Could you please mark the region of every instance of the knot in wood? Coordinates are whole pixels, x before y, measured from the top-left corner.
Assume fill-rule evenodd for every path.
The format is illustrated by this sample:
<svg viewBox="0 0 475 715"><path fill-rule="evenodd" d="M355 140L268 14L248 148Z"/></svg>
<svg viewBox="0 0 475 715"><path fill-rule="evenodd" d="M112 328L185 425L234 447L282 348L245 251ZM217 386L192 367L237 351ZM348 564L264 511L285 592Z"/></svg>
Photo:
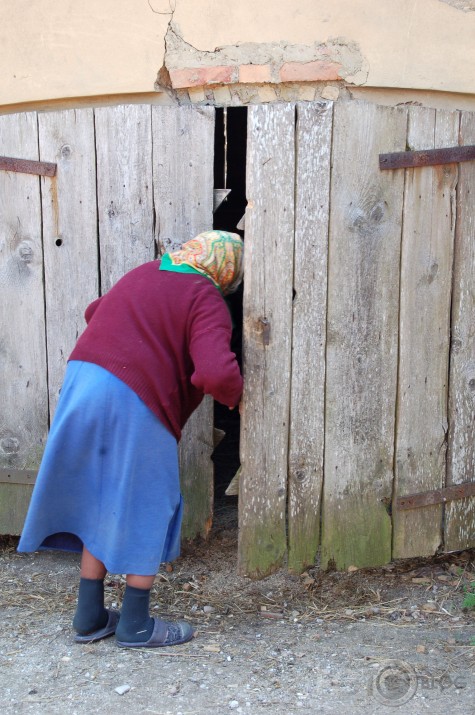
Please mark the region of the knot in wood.
<svg viewBox="0 0 475 715"><path fill-rule="evenodd" d="M0 447L2 451L6 454L16 454L19 450L19 440L13 437L5 437L0 442Z"/></svg>
<svg viewBox="0 0 475 715"><path fill-rule="evenodd" d="M33 250L30 244L24 241L18 246L18 253L21 260L25 263L31 263L33 260Z"/></svg>
<svg viewBox="0 0 475 715"><path fill-rule="evenodd" d="M461 352L460 351L462 347L462 341L458 338L454 338L451 342L452 351L455 353Z"/></svg>
<svg viewBox="0 0 475 715"><path fill-rule="evenodd" d="M66 159L70 157L72 153L72 150L70 145L66 144L61 147L61 148L60 152L62 157Z"/></svg>
<svg viewBox="0 0 475 715"><path fill-rule="evenodd" d="M262 341L265 346L269 345L270 339L270 334L271 328L269 320L265 317L258 318L258 332L260 332L262 339Z"/></svg>

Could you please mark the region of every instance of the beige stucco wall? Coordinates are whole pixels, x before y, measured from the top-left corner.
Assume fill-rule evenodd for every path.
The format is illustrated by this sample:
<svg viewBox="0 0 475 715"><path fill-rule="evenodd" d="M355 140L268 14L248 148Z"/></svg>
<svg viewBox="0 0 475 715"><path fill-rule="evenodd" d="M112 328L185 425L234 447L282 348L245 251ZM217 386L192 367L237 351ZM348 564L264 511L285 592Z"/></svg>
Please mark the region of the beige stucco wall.
<svg viewBox="0 0 475 715"><path fill-rule="evenodd" d="M157 73L165 65L169 89L238 83L277 85L282 82L332 81L348 87L386 88L444 92L475 95L475 0L287 0L69 0L2 0L0 7L0 41L2 65L0 76L0 106L60 99L154 93L167 88L162 69L160 82L156 85Z"/></svg>

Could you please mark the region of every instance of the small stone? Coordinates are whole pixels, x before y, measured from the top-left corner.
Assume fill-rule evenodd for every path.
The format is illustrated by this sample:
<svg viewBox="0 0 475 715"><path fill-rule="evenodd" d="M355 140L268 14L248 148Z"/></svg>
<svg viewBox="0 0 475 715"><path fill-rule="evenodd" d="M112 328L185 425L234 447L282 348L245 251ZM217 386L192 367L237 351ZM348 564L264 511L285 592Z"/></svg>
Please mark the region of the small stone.
<svg viewBox="0 0 475 715"><path fill-rule="evenodd" d="M424 604L421 607L423 611L428 611L433 612L437 611L437 604L433 602L428 602Z"/></svg>
<svg viewBox="0 0 475 715"><path fill-rule="evenodd" d="M218 653L221 652L221 648L220 648L219 644L215 644L213 643L204 646L203 649L206 652Z"/></svg>
<svg viewBox="0 0 475 715"><path fill-rule="evenodd" d="M347 569L348 572L350 573L358 571L358 567L357 567L354 565L350 565ZM323 94L322 95L323 97Z"/></svg>
<svg viewBox="0 0 475 715"><path fill-rule="evenodd" d="M180 686L177 684L170 686L168 690L168 693L173 696L178 694L180 690Z"/></svg>
<svg viewBox="0 0 475 715"><path fill-rule="evenodd" d="M165 567L165 569L167 573L171 573L175 570L174 569L172 565L173 564L167 563Z"/></svg>
<svg viewBox="0 0 475 715"><path fill-rule="evenodd" d="M426 653L426 648L425 646L420 644L416 646L416 652L419 653Z"/></svg>
<svg viewBox="0 0 475 715"><path fill-rule="evenodd" d="M239 707L239 701L235 700L230 700L228 704L230 709L235 709Z"/></svg>
<svg viewBox="0 0 475 715"><path fill-rule="evenodd" d="M203 612L206 613L212 613L215 611L214 607L207 605L206 604L203 608Z"/></svg>
<svg viewBox="0 0 475 715"><path fill-rule="evenodd" d="M334 101L338 99L340 91L338 87L330 85L328 85L321 91L321 96L323 99L327 99L331 101Z"/></svg>
<svg viewBox="0 0 475 715"><path fill-rule="evenodd" d="M183 585L183 589L185 592L189 592L192 588L191 584L188 582Z"/></svg>
<svg viewBox="0 0 475 715"><path fill-rule="evenodd" d="M115 688L115 691L118 695L122 695L121 696L130 691L131 687L129 686L131 685L125 684Z"/></svg>

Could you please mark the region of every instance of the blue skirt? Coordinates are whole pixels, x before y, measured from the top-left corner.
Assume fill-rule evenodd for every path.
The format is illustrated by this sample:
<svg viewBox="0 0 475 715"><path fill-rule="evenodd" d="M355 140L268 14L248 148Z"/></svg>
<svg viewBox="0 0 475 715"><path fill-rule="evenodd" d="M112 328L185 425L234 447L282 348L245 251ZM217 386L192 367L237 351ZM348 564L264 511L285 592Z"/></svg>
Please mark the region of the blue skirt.
<svg viewBox="0 0 475 715"><path fill-rule="evenodd" d="M81 551L83 545L113 573L147 575L157 574L161 562L174 560L179 554L182 512L176 439L132 390L119 379L104 369L91 363L73 361L69 363L17 551L29 552L44 548Z"/></svg>

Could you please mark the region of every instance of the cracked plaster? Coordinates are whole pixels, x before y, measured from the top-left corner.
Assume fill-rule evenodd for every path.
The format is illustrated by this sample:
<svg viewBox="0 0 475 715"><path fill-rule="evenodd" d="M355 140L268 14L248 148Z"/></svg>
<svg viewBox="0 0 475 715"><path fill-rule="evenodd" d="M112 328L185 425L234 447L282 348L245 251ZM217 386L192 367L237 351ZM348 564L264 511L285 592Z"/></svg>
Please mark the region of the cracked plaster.
<svg viewBox="0 0 475 715"><path fill-rule="evenodd" d="M165 39L165 51L164 64L159 74L157 89L182 87L187 86L187 81L182 71L188 71L188 84L195 87L204 84L235 83L239 76L238 68L260 67L268 69L267 73L262 72L262 82L280 83L287 74L287 79L298 81L305 81L305 74L313 68L320 71L321 79L341 79L350 84L360 85L365 83L368 75L369 67L356 42L342 38L332 38L325 42L315 42L310 45L291 44L286 42L264 43L247 42L217 48L213 51L198 50L183 39L179 26L171 17ZM188 70L194 70L194 74L190 74ZM210 68L215 68L214 74Z"/></svg>
<svg viewBox="0 0 475 715"><path fill-rule="evenodd" d="M465 12L475 12L475 0L438 0L453 7L458 10Z"/></svg>

